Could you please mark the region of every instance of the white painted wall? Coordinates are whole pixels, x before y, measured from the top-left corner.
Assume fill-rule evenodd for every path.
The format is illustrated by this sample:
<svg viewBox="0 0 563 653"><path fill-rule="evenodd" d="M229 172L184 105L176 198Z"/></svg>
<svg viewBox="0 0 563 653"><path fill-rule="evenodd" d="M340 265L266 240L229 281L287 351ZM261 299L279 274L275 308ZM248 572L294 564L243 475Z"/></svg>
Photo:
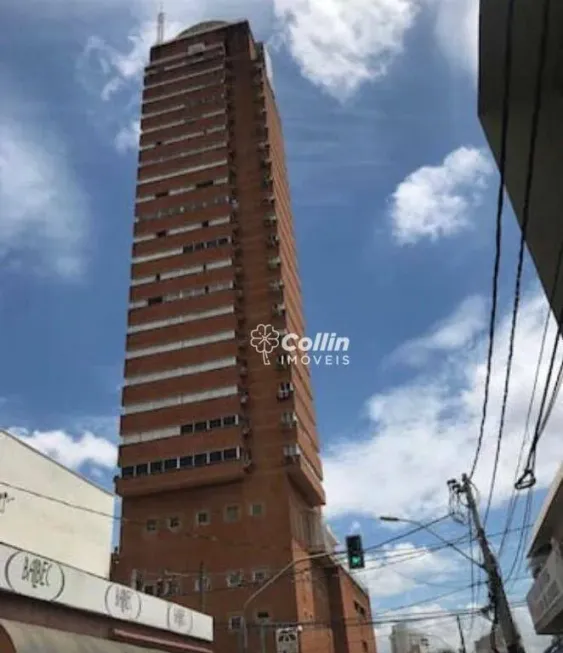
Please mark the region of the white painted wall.
<svg viewBox="0 0 563 653"><path fill-rule="evenodd" d="M0 542L41 555L99 576L108 578L112 545L113 520L108 517L81 510L0 484L0 493L8 492L8 500L0 499ZM114 495L99 488L82 477L35 450L8 433L0 431L0 481L29 490L40 495L45 495L109 515L114 511Z"/></svg>

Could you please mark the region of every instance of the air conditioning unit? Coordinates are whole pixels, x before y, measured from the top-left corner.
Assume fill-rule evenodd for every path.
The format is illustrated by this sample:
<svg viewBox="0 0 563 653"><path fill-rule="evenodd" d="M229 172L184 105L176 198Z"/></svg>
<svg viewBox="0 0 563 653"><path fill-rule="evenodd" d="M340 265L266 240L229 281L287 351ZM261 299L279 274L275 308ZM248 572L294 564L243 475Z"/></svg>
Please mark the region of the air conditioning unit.
<svg viewBox="0 0 563 653"><path fill-rule="evenodd" d="M276 224L277 220L277 217L274 215L269 215L264 218L265 223L269 225L272 225Z"/></svg>
<svg viewBox="0 0 563 653"><path fill-rule="evenodd" d="M286 309L285 304L281 303L279 304L275 304L273 307L272 312L274 316L281 316L285 315L286 311Z"/></svg>
<svg viewBox="0 0 563 653"><path fill-rule="evenodd" d="M292 427L297 425L298 423L298 419L295 413L283 413L281 419L282 424L286 427Z"/></svg>
<svg viewBox="0 0 563 653"><path fill-rule="evenodd" d="M247 404L249 400L249 396L247 393L243 393L240 397L240 403L244 405L245 404Z"/></svg>
<svg viewBox="0 0 563 653"><path fill-rule="evenodd" d="M284 282L281 280L278 280L270 282L269 286L272 291L277 292L282 291L284 288Z"/></svg>
<svg viewBox="0 0 563 653"><path fill-rule="evenodd" d="M281 258L279 257L273 257L275 258L270 258L268 262L268 265L270 269L275 269L280 267L281 263Z"/></svg>
<svg viewBox="0 0 563 653"><path fill-rule="evenodd" d="M279 244L280 240L279 236L276 234L272 234L270 235L269 235L267 240L268 244L268 246L273 247L277 246Z"/></svg>
<svg viewBox="0 0 563 653"><path fill-rule="evenodd" d="M297 444L293 444L291 445L285 445L284 448L284 454L286 458L291 459L297 459L300 455L300 450L298 445Z"/></svg>

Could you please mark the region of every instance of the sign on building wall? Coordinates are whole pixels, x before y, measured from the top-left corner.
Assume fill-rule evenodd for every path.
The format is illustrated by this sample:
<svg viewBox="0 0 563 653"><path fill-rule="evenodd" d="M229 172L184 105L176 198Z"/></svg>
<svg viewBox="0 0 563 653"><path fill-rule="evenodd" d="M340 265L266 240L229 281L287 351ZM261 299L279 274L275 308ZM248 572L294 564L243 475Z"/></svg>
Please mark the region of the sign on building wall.
<svg viewBox="0 0 563 653"><path fill-rule="evenodd" d="M211 617L157 597L144 594L126 586L110 582L106 579L29 552L0 544L0 590L8 591L46 601L64 605L74 608L173 632L209 642L213 641L213 621Z"/></svg>
<svg viewBox="0 0 563 653"><path fill-rule="evenodd" d="M276 630L276 649L277 653L299 653L299 636L296 628L280 628Z"/></svg>
<svg viewBox="0 0 563 653"><path fill-rule="evenodd" d="M65 584L65 577L63 569L58 563L24 551L19 551L9 556L4 567L4 575L8 586L13 592L48 601L54 601L60 597L64 590Z"/></svg>

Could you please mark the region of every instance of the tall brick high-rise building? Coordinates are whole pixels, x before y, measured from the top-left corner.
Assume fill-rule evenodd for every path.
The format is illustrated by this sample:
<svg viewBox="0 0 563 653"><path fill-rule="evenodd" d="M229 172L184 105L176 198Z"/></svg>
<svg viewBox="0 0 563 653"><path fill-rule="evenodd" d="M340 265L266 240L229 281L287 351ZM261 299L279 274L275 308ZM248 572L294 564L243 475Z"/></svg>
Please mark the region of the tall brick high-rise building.
<svg viewBox="0 0 563 653"><path fill-rule="evenodd" d="M131 283L117 492L124 499L120 543L112 574L146 592L173 595L175 600L210 613L215 619L216 652L225 653L236 650L244 602L293 559L296 565L250 602L245 614L251 652L256 649L261 629L267 650L272 652L275 624L302 624L301 651L376 653L368 598L363 589L341 567L333 553L335 544L322 520L321 509L325 501L309 370L302 363L291 364L281 351L273 352L268 365L252 346L251 331L261 324L272 324L279 332L304 333L300 288L281 125L267 71L263 46L253 40L247 21L202 23L152 48L144 80ZM314 560L297 561L314 553Z"/></svg>

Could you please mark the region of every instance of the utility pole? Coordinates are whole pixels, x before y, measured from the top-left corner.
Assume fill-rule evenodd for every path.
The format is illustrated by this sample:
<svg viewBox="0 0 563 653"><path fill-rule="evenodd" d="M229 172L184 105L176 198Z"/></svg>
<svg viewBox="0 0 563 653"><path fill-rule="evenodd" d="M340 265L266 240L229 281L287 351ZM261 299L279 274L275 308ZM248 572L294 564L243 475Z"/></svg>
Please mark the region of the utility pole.
<svg viewBox="0 0 563 653"><path fill-rule="evenodd" d="M204 613L205 603L205 573L204 564L202 560L199 569L199 584L200 606L200 612Z"/></svg>
<svg viewBox="0 0 563 653"><path fill-rule="evenodd" d="M456 619L460 636L460 642L461 644L460 653L467 653L466 650L465 640L463 631L460 618L458 614L456 618Z"/></svg>
<svg viewBox="0 0 563 653"><path fill-rule="evenodd" d="M476 535L483 556L484 568L488 577L488 583L495 610L498 617L498 621L508 653L525 653L522 645L520 636L514 622L503 584L497 561L490 547L482 525L474 495L472 482L467 475L463 473L461 484L456 480L449 480L448 484L454 493L465 495L470 516L473 522Z"/></svg>
<svg viewBox="0 0 563 653"><path fill-rule="evenodd" d="M264 624L261 624L260 631L261 651L261 653L266 653L266 630Z"/></svg>

